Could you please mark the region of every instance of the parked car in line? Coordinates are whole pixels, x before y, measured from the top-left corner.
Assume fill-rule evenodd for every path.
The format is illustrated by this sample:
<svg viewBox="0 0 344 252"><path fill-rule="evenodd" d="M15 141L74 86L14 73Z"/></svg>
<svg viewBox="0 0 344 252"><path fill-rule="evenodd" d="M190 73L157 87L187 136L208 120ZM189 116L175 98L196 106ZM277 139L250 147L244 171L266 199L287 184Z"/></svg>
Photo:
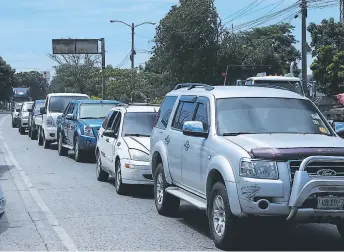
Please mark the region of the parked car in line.
<svg viewBox="0 0 344 252"><path fill-rule="evenodd" d="M110 110L115 106L119 104L119 102L114 100L75 100L68 104L63 114L57 117L57 129L58 151L60 156L64 156L68 154L68 150L74 150L75 161L80 162L84 160L86 156L90 157L94 156L97 141L98 131Z"/></svg>
<svg viewBox="0 0 344 252"><path fill-rule="evenodd" d="M14 128L18 127L19 123L19 116L21 109L22 103L15 103L14 110L14 112L13 110L11 114L12 116L12 128Z"/></svg>
<svg viewBox="0 0 344 252"><path fill-rule="evenodd" d="M180 84L167 94L161 106L151 136L150 161L154 182L154 193L156 209L163 216L177 213L181 198L207 212L211 236L217 248L224 249L232 249L236 247L243 218L256 217L284 218L291 222L322 223L336 224L340 235L344 238L344 141L335 132L317 107L306 97L291 91L261 87L232 86L210 86L202 84Z"/></svg>
<svg viewBox="0 0 344 252"><path fill-rule="evenodd" d="M115 186L117 194L122 194L127 193L128 186L131 184L151 185L153 184L151 171L149 161L150 137L157 112L160 107L153 105L144 105L140 106L130 105L124 105L113 108L104 121L99 131L99 135L96 149L97 165L96 164L98 181L107 181L110 174L115 178Z"/></svg>
<svg viewBox="0 0 344 252"><path fill-rule="evenodd" d="M0 220L5 210L6 203L1 187L0 188Z"/></svg>
<svg viewBox="0 0 344 252"><path fill-rule="evenodd" d="M21 110L19 114L19 133L23 136L28 128L28 121L30 113L30 111L32 108L34 102L33 101L29 101L27 102L23 102L22 107L21 105Z"/></svg>
<svg viewBox="0 0 344 252"><path fill-rule="evenodd" d="M41 120L37 119L36 124L38 127L38 144L43 146L45 148L49 148L50 144L57 141L57 130L56 121L58 116L62 114L65 110L67 105L73 100L89 100L89 96L85 94L73 93L52 93L47 95L44 107L40 108Z"/></svg>
<svg viewBox="0 0 344 252"><path fill-rule="evenodd" d="M28 123L28 128L29 130L28 135L31 139L32 140L37 140L37 135L38 131L37 127L35 123L35 118L41 116L40 112L40 108L43 107L44 107L45 101L46 100L38 100L34 101L32 108L30 111L30 113Z"/></svg>

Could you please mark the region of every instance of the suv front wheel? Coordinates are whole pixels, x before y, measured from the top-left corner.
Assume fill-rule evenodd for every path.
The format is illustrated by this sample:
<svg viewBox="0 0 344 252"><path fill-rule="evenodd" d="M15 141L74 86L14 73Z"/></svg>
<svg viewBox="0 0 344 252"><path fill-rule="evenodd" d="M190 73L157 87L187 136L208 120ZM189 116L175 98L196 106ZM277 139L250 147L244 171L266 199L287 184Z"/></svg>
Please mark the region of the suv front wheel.
<svg viewBox="0 0 344 252"><path fill-rule="evenodd" d="M227 190L225 186L222 182L216 182L213 187L210 194L210 198L208 202L208 212L209 226L211 235L216 247L223 250L230 250L235 249L236 245L236 241L239 237L239 222L237 218L232 214L229 203Z"/></svg>
<svg viewBox="0 0 344 252"><path fill-rule="evenodd" d="M154 195L156 208L159 214L167 216L175 215L178 211L180 204L180 199L177 197L166 192L165 189L169 186L165 178L163 166L163 164L159 163L161 164L158 164L156 172L154 178Z"/></svg>

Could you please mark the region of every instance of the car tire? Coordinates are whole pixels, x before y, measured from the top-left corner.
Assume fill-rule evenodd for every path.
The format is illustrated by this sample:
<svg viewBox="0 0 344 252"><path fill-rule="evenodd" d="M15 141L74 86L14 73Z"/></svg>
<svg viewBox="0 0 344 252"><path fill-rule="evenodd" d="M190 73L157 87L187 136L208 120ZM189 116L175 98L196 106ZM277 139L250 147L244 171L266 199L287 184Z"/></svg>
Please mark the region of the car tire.
<svg viewBox="0 0 344 252"><path fill-rule="evenodd" d="M78 136L75 137L74 146L74 158L76 162L82 162L84 158L84 157L83 153L84 154L82 150L80 150L79 144L79 140Z"/></svg>
<svg viewBox="0 0 344 252"><path fill-rule="evenodd" d="M97 153L96 158L97 159L96 164L96 172L97 180L101 182L107 182L109 177L109 173L108 173L102 169L101 157L99 153Z"/></svg>
<svg viewBox="0 0 344 252"><path fill-rule="evenodd" d="M29 126L28 129L28 136L30 139L32 134L31 127L31 126Z"/></svg>
<svg viewBox="0 0 344 252"><path fill-rule="evenodd" d="M159 163L157 167L154 178L154 196L156 208L158 212L160 215L169 216L173 216L178 212L180 204L180 198L177 197L166 192L166 188L170 186L169 185L166 180L164 173L163 163Z"/></svg>
<svg viewBox="0 0 344 252"><path fill-rule="evenodd" d="M62 146L63 144L63 140L62 135L63 134L59 133L58 142L58 152L60 156L67 156L68 154L68 149Z"/></svg>
<svg viewBox="0 0 344 252"><path fill-rule="evenodd" d="M216 182L213 187L209 196L208 205L208 213L209 225L210 233L215 245L218 249L225 250L235 250L237 246L236 242L239 238L240 230L239 220L232 214L229 203L227 190L225 186L222 182Z"/></svg>
<svg viewBox="0 0 344 252"><path fill-rule="evenodd" d="M16 126L16 125L13 121L12 119L12 128L15 128Z"/></svg>
<svg viewBox="0 0 344 252"><path fill-rule="evenodd" d="M25 128L23 128L20 124L19 129L19 133L22 135L26 134L25 133Z"/></svg>
<svg viewBox="0 0 344 252"><path fill-rule="evenodd" d="M32 140L36 140L37 138L37 133L33 128L32 130L32 126L29 128L31 129L30 132L31 132L30 139Z"/></svg>
<svg viewBox="0 0 344 252"><path fill-rule="evenodd" d="M40 127L38 130L38 141L37 141L39 146L42 146L43 144L42 131Z"/></svg>
<svg viewBox="0 0 344 252"><path fill-rule="evenodd" d="M115 164L115 187L117 194L121 195L125 195L127 192L127 185L125 184L123 184L122 179L121 168L121 164L119 160L117 160Z"/></svg>

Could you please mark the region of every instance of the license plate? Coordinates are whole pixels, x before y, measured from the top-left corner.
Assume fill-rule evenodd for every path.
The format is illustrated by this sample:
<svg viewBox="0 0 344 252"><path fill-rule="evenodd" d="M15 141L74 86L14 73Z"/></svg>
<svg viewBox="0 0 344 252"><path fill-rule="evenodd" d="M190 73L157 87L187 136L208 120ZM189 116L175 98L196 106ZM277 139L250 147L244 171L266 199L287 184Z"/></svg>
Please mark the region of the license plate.
<svg viewBox="0 0 344 252"><path fill-rule="evenodd" d="M342 210L344 205L344 197L318 197L317 200L317 208L320 209L325 209L338 210Z"/></svg>

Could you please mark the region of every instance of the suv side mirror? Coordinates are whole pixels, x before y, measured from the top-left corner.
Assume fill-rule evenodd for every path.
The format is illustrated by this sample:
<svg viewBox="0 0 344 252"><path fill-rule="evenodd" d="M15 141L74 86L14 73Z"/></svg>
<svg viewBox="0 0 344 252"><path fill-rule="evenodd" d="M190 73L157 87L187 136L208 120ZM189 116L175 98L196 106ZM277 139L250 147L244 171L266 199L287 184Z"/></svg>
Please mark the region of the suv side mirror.
<svg viewBox="0 0 344 252"><path fill-rule="evenodd" d="M32 113L30 112L34 111L32 109L28 109L28 112Z"/></svg>
<svg viewBox="0 0 344 252"><path fill-rule="evenodd" d="M332 125L333 128L339 137L340 136L342 138L344 138L344 122L333 122Z"/></svg>
<svg viewBox="0 0 344 252"><path fill-rule="evenodd" d="M74 115L72 114L67 114L66 117L66 119L73 120L74 120Z"/></svg>
<svg viewBox="0 0 344 252"><path fill-rule="evenodd" d="M207 131L209 130L204 130L204 125L202 122L198 121L185 121L183 125L183 134L185 135L199 137L208 137L209 132Z"/></svg>
<svg viewBox="0 0 344 252"><path fill-rule="evenodd" d="M40 110L40 114L46 114L46 110L45 107L41 107Z"/></svg>
<svg viewBox="0 0 344 252"><path fill-rule="evenodd" d="M105 130L103 133L103 135L107 137L116 138L117 133L116 135L114 131L115 130L107 129L109 130Z"/></svg>
<svg viewBox="0 0 344 252"><path fill-rule="evenodd" d="M16 112L20 112L21 110L20 109L16 109Z"/></svg>

